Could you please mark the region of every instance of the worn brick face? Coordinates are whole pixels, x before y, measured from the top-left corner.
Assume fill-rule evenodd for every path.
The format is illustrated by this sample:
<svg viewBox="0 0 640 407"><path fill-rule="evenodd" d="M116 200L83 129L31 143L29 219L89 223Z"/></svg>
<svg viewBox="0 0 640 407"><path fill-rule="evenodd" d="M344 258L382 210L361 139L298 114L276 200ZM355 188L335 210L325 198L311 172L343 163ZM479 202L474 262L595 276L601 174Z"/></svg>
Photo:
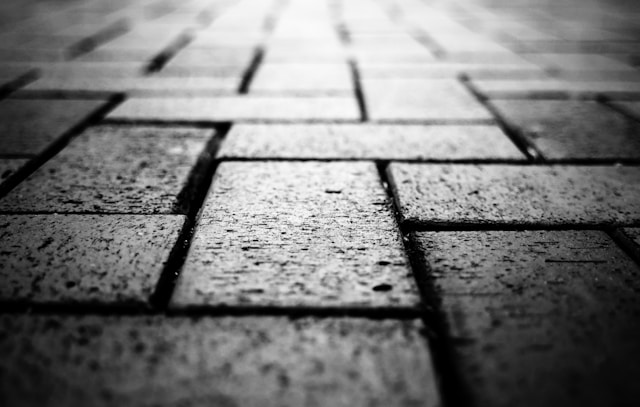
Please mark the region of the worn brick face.
<svg viewBox="0 0 640 407"><path fill-rule="evenodd" d="M172 299L172 307L184 307L214 305L242 305L294 307L416 307L418 299L396 225L373 164L365 163L223 163L219 167L189 254Z"/></svg>

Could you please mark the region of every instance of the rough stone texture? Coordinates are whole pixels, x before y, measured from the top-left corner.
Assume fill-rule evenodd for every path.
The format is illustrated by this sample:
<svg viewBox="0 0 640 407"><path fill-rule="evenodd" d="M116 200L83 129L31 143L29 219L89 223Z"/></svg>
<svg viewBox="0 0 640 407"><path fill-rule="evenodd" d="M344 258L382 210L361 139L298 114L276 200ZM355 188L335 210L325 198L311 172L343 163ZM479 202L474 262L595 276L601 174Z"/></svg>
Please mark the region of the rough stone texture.
<svg viewBox="0 0 640 407"><path fill-rule="evenodd" d="M12 175L26 164L29 160L19 159L0 159L0 184L10 177Z"/></svg>
<svg viewBox="0 0 640 407"><path fill-rule="evenodd" d="M417 241L429 268L449 326L454 355L463 382L470 390L476 406L539 406L578 405L582 406L633 405L640 395L636 379L640 373L640 323L637 316L640 311L640 270L602 231L491 231L487 232L429 232L417 234Z"/></svg>
<svg viewBox="0 0 640 407"><path fill-rule="evenodd" d="M458 126L454 125L433 126L415 125L362 125L356 124L324 125L270 124L240 124L232 127L218 155L224 158L246 157L257 158L339 159L422 159L445 160L468 159L522 159L525 158L497 126L477 125Z"/></svg>
<svg viewBox="0 0 640 407"><path fill-rule="evenodd" d="M337 93L353 93L353 87L351 75L347 63L341 64L277 64L261 65L251 83L250 93L312 93L316 94Z"/></svg>
<svg viewBox="0 0 640 407"><path fill-rule="evenodd" d="M0 317L0 352L5 356L0 361L0 369L4 378L0 383L0 398L5 406L176 406L346 406L419 406L434 407L440 405L430 358L419 322L344 318L338 319L291 319L274 317L214 318L115 317L66 317L6 315Z"/></svg>
<svg viewBox="0 0 640 407"><path fill-rule="evenodd" d="M27 100L11 99L0 100L0 143L2 147L1 155L36 155L41 153L57 139L66 132L81 122L104 105L104 101L94 100L73 100L69 99L61 100L41 100L31 99Z"/></svg>
<svg viewBox="0 0 640 407"><path fill-rule="evenodd" d="M364 92L370 118L375 121L385 120L444 121L491 121L493 116L459 83L453 80L397 79L371 79L363 81Z"/></svg>
<svg viewBox="0 0 640 407"><path fill-rule="evenodd" d="M398 202L402 219L407 222L434 225L467 224L497 224L512 225L535 224L549 225L570 224L628 224L640 221L640 167L576 166L554 166L460 165L394 164L390 166L389 172Z"/></svg>
<svg viewBox="0 0 640 407"><path fill-rule="evenodd" d="M300 307L416 307L419 301L394 219L374 166L370 163L287 163L252 162L248 163L222 163L218 169L188 256L171 301L174 307L217 305L291 306Z"/></svg>
<svg viewBox="0 0 640 407"><path fill-rule="evenodd" d="M544 157L551 159L611 159L640 158L640 124L609 108L596 102L584 101L532 100L493 100L492 103L506 122L524 134L538 149Z"/></svg>
<svg viewBox="0 0 640 407"><path fill-rule="evenodd" d="M213 130L163 127L99 126L90 128L77 138L59 154L45 164L0 201L0 211L23 212L41 211L46 212L76 212L168 214L185 212L180 197L187 183L190 172L205 149L206 144L213 136Z"/></svg>
<svg viewBox="0 0 640 407"><path fill-rule="evenodd" d="M123 305L131 303L144 304L152 293L171 249L175 245L185 217L177 215L148 217L137 215L102 216L98 215L0 215L0 238L3 247L0 253L0 300L45 303L93 302Z"/></svg>
<svg viewBox="0 0 640 407"><path fill-rule="evenodd" d="M108 115L108 119L123 120L191 121L262 121L277 120L324 121L354 121L359 119L358 107L354 98L350 97L270 97L248 96L222 96L213 98L133 98L126 101Z"/></svg>

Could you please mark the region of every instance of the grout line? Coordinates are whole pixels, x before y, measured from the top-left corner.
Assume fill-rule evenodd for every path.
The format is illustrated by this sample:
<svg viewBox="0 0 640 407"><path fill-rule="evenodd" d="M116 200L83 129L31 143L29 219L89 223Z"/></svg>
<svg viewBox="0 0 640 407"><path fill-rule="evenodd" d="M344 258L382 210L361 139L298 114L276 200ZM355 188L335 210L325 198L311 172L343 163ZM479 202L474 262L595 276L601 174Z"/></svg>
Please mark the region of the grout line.
<svg viewBox="0 0 640 407"><path fill-rule="evenodd" d="M361 117L361 122L369 122L369 116L364 93L362 83L356 61L351 58L348 63L351 71L354 88L355 97L357 102Z"/></svg>
<svg viewBox="0 0 640 407"><path fill-rule="evenodd" d="M66 51L66 59L71 60L88 53L118 37L128 32L130 28L129 23L126 19L123 18L118 20L94 34L80 40L68 47Z"/></svg>
<svg viewBox="0 0 640 407"><path fill-rule="evenodd" d="M58 137L40 154L28 162L0 185L0 199L4 197L14 188L60 151L75 137L81 133L88 127L97 123L120 103L124 99L119 96L114 96L105 102L105 104L92 113Z"/></svg>
<svg viewBox="0 0 640 407"><path fill-rule="evenodd" d="M458 366L455 361L453 346L449 338L449 328L445 316L441 313L440 299L439 295L435 289L429 268L422 262L420 252L411 234L401 228L401 219L395 195L392 190L390 180L388 176L388 168L389 162L381 161L376 163L381 183L392 206L403 242L405 250L424 308L422 315L429 347L437 377L439 392L444 406L466 406L470 404L468 390L463 384Z"/></svg>
<svg viewBox="0 0 640 407"><path fill-rule="evenodd" d="M630 237L620 228L610 228L606 230L606 231L609 236L621 249L626 254L640 267L640 248L631 237Z"/></svg>
<svg viewBox="0 0 640 407"><path fill-rule="evenodd" d="M261 64L264 57L264 49L262 46L258 46L255 51L254 55L242 78L241 82L238 89L238 94L248 94L250 87L251 83Z"/></svg>
<svg viewBox="0 0 640 407"><path fill-rule="evenodd" d="M29 70L23 74L10 81L0 85L0 101L14 95L12 94L28 84L38 79L40 74L40 70L35 68Z"/></svg>
<svg viewBox="0 0 640 407"><path fill-rule="evenodd" d="M187 218L162 272L155 289L149 300L152 307L159 309L167 309L181 270L191 245L204 205L210 187L218 164L214 158L224 138L230 129L230 125L218 127L217 132L210 141L191 172L188 183L178 195L178 209L186 213Z"/></svg>
<svg viewBox="0 0 640 407"><path fill-rule="evenodd" d="M194 33L187 30L178 35L178 37L151 59L151 61L143 68L143 72L145 75L149 75L159 71L181 50L193 41L194 37Z"/></svg>
<svg viewBox="0 0 640 407"><path fill-rule="evenodd" d="M521 152L529 159L535 162L544 162L545 160L541 152L523 135L516 129L509 125L509 124L488 100L488 99L481 95L473 85L468 76L463 74L464 75L460 75L460 81L472 94L494 117L498 125Z"/></svg>

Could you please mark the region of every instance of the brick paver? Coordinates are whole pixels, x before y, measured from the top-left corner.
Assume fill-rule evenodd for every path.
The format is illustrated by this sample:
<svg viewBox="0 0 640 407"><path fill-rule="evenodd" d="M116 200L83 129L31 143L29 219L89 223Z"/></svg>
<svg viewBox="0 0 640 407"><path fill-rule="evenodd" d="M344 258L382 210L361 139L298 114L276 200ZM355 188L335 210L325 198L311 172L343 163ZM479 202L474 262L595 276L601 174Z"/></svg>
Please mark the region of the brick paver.
<svg viewBox="0 0 640 407"><path fill-rule="evenodd" d="M640 186L637 182L640 177L640 167L583 166L558 166L452 165L403 164L393 163L389 171L403 221L431 225L457 225L462 224L485 225L515 225L538 224L546 225L579 224L633 224L640 221Z"/></svg>
<svg viewBox="0 0 640 407"><path fill-rule="evenodd" d="M206 305L238 305L328 307L415 307L418 301L401 241L384 192L378 180L375 166L368 163L222 163L218 169L212 190L204 205L202 217L172 301L174 307Z"/></svg>
<svg viewBox="0 0 640 407"><path fill-rule="evenodd" d="M119 306L129 304L145 304L152 293L185 220L184 216L155 216L151 218L138 215L60 215L56 216L38 215L0 215L0 235L4 246L0 256L0 301L27 301L39 303L57 303L82 302L111 303Z"/></svg>
<svg viewBox="0 0 640 407"><path fill-rule="evenodd" d="M149 404L163 406L179 404L188 405L298 406L303 405L331 406L344 405L344 399L354 406L438 406L439 398L436 392L430 357L420 332L420 323L413 321L375 321L363 319L291 319L274 317L216 318L110 317L38 317L3 315L0 319L0 351L7 356L0 361L0 366L5 373L0 389L7 405L33 406L88 405L100 406Z"/></svg>
<svg viewBox="0 0 640 407"><path fill-rule="evenodd" d="M640 263L640 53L640 7L633 1L599 0L586 1L263 0L1 0L0 9L0 407L8 406L456 406L637 406L640 330L637 322Z"/></svg>
<svg viewBox="0 0 640 407"><path fill-rule="evenodd" d="M186 190L190 174L199 157L204 154L208 143L214 135L213 131L202 129L143 127L118 127L104 126L91 128L76 139L56 157L47 163L0 201L0 211L19 212L75 212L171 214L184 212L190 198Z"/></svg>
<svg viewBox="0 0 640 407"><path fill-rule="evenodd" d="M459 361L462 381L470 390L478 405L508 406L513 405L543 406L548 405L614 405L635 399L640 394L631 377L638 377L640 365L632 361L640 351L637 339L640 304L637 298L639 269L602 231L490 231L486 232L423 232L416 236L425 263L430 269L436 290L440 293L443 313L450 326L455 358Z"/></svg>

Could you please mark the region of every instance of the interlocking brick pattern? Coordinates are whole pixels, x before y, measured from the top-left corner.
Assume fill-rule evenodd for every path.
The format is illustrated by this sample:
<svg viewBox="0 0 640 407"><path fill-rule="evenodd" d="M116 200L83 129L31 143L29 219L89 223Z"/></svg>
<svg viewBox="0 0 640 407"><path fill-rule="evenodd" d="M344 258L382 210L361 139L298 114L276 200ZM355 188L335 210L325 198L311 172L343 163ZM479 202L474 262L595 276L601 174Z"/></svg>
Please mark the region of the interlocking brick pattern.
<svg viewBox="0 0 640 407"><path fill-rule="evenodd" d="M0 406L18 406L557 406L637 405L640 398L640 302L640 8L632 2L604 1L517 2L392 0L78 0L72 1L4 0L0 6Z"/></svg>

